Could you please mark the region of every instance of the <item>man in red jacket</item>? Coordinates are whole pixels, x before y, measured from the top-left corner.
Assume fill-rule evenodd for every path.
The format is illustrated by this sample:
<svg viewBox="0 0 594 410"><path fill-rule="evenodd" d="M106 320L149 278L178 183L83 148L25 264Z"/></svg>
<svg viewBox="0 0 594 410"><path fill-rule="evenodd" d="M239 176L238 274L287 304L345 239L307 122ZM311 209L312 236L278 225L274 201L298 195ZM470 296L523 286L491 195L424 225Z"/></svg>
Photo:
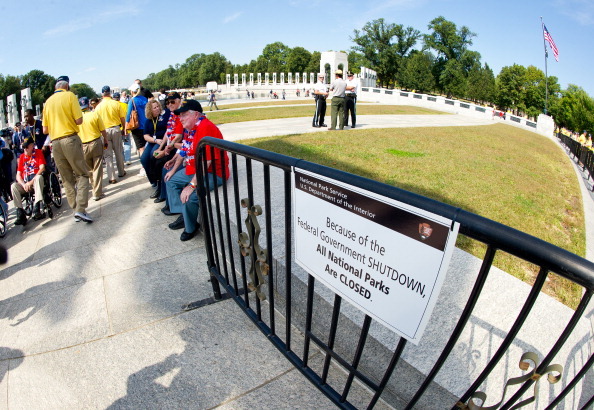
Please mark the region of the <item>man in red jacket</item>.
<svg viewBox="0 0 594 410"><path fill-rule="evenodd" d="M185 167L172 174L168 173L165 177L171 213L182 212L177 220L168 226L172 229L178 229L185 228L180 238L184 242L195 236L199 228L198 220L199 210L199 203L196 188L197 181L195 155L199 141L206 136L223 139L221 132L214 124L203 115L203 110L198 100L183 100L181 107L173 112L180 116L180 120L183 127L183 138L178 160L184 162ZM213 189L215 185L220 186L229 176L228 158L227 154L221 155L219 149L215 150L215 156L211 158L210 149L207 149L206 155L208 170L208 188Z"/></svg>

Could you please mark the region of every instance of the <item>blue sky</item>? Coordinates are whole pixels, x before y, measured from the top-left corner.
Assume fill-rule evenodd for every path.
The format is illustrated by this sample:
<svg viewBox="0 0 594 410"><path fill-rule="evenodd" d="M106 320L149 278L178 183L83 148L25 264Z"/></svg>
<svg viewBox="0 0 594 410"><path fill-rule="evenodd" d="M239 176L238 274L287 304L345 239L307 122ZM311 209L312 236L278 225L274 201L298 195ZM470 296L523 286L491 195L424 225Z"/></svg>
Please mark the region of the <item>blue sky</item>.
<svg viewBox="0 0 594 410"><path fill-rule="evenodd" d="M311 51L348 51L352 45L353 30L362 28L366 22L382 17L388 22L411 26L426 34L429 21L441 15L460 26L465 25L476 34L471 49L481 53L483 62L488 63L497 75L502 67L514 64L534 65L544 71L544 55L540 17L542 16L559 49L561 62L556 63L550 52L548 63L549 75L558 77L563 89L570 83L579 85L594 97L594 55L591 43L594 39L594 0L518 0L514 1L406 0L337 1L331 0L247 1L213 1L191 0L167 1L139 0L99 1L31 0L24 2L0 0L0 14L3 18L0 33L0 74L22 75L33 69L39 69L54 76L69 75L73 83L85 82L98 91L104 85L128 87L134 80L184 61L193 54L219 52L235 64L244 64L257 57L266 44L280 41L291 47L301 46Z"/></svg>

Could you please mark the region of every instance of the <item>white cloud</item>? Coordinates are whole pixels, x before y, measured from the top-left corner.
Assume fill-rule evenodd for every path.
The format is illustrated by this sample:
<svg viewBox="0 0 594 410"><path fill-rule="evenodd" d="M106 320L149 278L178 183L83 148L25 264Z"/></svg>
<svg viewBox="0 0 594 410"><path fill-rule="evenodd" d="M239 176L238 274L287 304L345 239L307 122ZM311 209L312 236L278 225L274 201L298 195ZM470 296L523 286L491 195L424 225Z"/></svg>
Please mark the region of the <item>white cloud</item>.
<svg viewBox="0 0 594 410"><path fill-rule="evenodd" d="M585 26L588 25L594 25L594 3L590 0L558 0L554 3L560 10L561 13L576 21L581 25Z"/></svg>
<svg viewBox="0 0 594 410"><path fill-rule="evenodd" d="M43 34L44 37L57 37L73 33L82 30L88 29L96 25L101 24L123 17L133 16L139 14L140 10L137 6L129 5L104 11L99 13L95 13L91 16L74 20L45 31Z"/></svg>
<svg viewBox="0 0 594 410"><path fill-rule="evenodd" d="M244 12L238 12L226 17L223 19L223 23L226 24L231 22L235 20L240 17L243 13Z"/></svg>

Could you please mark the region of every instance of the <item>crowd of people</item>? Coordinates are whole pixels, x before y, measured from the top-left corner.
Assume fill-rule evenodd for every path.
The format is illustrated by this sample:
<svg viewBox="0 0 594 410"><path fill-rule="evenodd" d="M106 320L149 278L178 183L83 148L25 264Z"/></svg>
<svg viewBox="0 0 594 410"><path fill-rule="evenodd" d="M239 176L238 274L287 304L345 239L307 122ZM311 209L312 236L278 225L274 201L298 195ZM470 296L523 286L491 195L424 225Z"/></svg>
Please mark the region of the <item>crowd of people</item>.
<svg viewBox="0 0 594 410"><path fill-rule="evenodd" d="M0 138L2 172L10 172L12 159L18 159L16 178L5 198L6 202L13 200L17 213L15 224L25 224L27 219L23 211L22 197L27 193L35 193L34 220L46 217L40 212L43 184L41 176L48 168L59 173L68 203L73 210L75 222L93 223L93 217L87 213L89 193L96 202L105 197L103 173L105 169L108 184L114 184L127 175L125 166L130 164L130 136L133 140L142 165L141 174L154 189L150 195L155 203L165 202L162 214L178 217L168 225L172 230L183 229L180 239L186 241L194 237L200 230L200 216L197 192L196 155L197 144L205 136L223 138L219 128L205 117L200 103L193 99L183 99L178 92L162 93L164 98L154 98L138 79L130 88L131 95L112 93L109 86L102 87L102 98L94 102L86 97L78 99L70 90L68 76L60 76L57 81L54 94L44 104L42 120L35 119L33 110L28 110L24 124L15 125L15 131L11 137L11 148L5 144L5 138ZM210 150L205 150L207 173L204 185L210 189L223 184L229 176L228 157L217 149L213 155ZM6 178L12 183L12 174Z"/></svg>

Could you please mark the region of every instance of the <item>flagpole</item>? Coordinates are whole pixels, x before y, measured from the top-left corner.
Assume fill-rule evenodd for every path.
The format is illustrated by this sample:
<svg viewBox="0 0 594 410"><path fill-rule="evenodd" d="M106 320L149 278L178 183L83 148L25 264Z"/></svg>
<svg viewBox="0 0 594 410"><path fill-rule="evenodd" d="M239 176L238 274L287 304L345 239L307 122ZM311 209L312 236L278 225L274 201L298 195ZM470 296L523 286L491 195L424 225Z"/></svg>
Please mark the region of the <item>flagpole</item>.
<svg viewBox="0 0 594 410"><path fill-rule="evenodd" d="M547 63L547 59L548 55L546 47L546 42L544 34L544 23L541 15L540 20L541 18L541 25L543 41L544 50L545 58L545 105L544 112L545 116L547 114L548 94L548 80Z"/></svg>

